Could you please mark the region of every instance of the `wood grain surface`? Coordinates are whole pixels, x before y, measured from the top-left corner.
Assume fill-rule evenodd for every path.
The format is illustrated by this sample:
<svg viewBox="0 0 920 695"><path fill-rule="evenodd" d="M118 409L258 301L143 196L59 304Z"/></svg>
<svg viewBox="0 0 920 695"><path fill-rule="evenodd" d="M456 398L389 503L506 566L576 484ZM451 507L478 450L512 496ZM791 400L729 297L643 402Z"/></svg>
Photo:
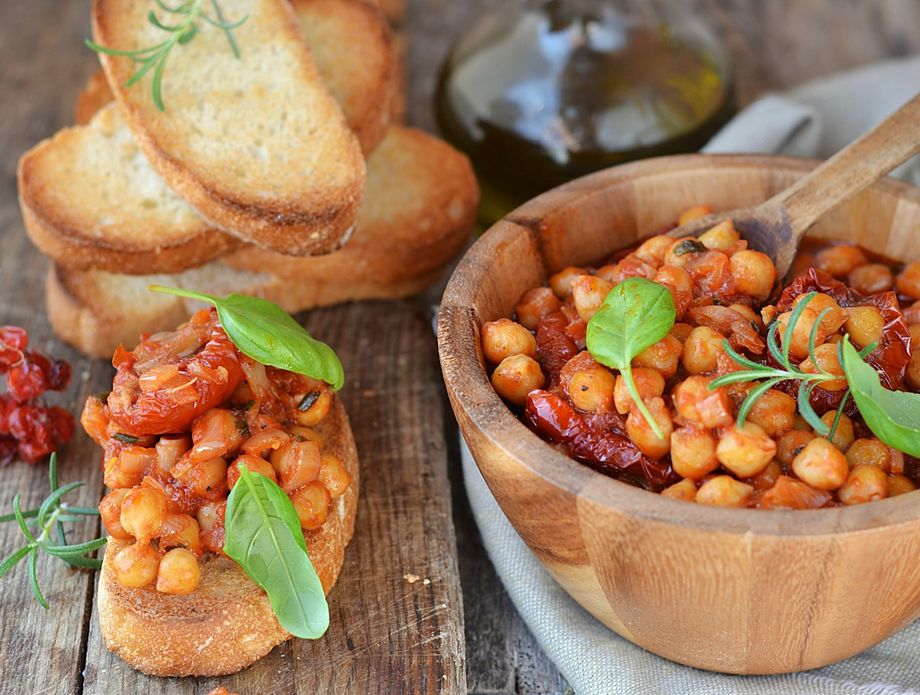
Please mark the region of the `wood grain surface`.
<svg viewBox="0 0 920 695"><path fill-rule="evenodd" d="M345 393L349 407L376 419L379 431L358 433L364 427L351 412L364 465L366 503L377 461L400 464L399 442L411 439L429 471L448 463L465 622L466 689L481 695L560 695L568 690L564 680L549 663L516 612L486 556L463 493L456 438L433 362L433 346L425 330L426 306L438 296L435 290L422 303L366 304L350 309L363 324L360 335L348 332L336 309L317 313L312 320L344 339L386 335L392 322L414 334L405 344L420 350L401 373L389 362L374 362L384 374L371 374L351 346L336 345L354 365L349 390L361 382L395 384L408 373L415 379L403 394L426 398L418 407L430 428L421 437L384 430L395 404L363 401L360 390ZM31 0L0 5L0 322L22 324L32 331L38 345L70 360L75 367L75 382L61 403L73 409L112 373L105 363L85 361L54 339L43 312L42 287L46 264L26 240L16 200L15 166L21 152L71 121L74 97L97 63L81 43L89 33L88 0ZM920 2L909 0L689 0L722 35L738 79L738 96L744 104L764 89L782 87L864 62L920 51ZM22 574L4 581L0 628L0 693L81 693L84 652L90 647L91 580L43 560L38 570L52 607L53 617L34 604ZM409 122L433 130L431 103L437 71L452 38L484 10L507 0L411 0L402 31L409 40ZM455 603L433 618L422 618L428 595L416 587L400 607L408 621L420 620L400 634L396 625L381 625L384 644L359 643L353 631L337 636L337 660L329 668L345 692L361 692L354 674L369 673L380 679L397 651L413 643L406 634L437 636L438 620L457 620L461 614ZM45 472L18 464L1 472L0 501L5 505L17 490L29 505L43 498L47 484ZM91 484L77 499L86 503L101 490L93 445L83 438L69 447L62 480L81 478ZM449 646L453 667L445 667L446 688L427 680L428 692L462 692L463 646L454 635L412 648L405 664L421 664L436 643ZM266 663L266 692L275 692L322 654L303 654L298 648ZM340 582L370 583L381 597L396 589L401 575L386 584L375 574L366 579L348 564L368 550L357 544L371 520L358 515L359 530ZM439 505L424 528L427 535L440 523L440 540L449 535L450 508L441 472L425 482ZM87 683L119 693L119 683L145 693L136 681L122 682L113 672L119 665L100 660L87 670ZM0 553L14 547L16 531L0 527ZM183 681L172 692L207 693L206 684ZM375 616L392 616L396 608L380 604ZM455 588L439 590L438 595L460 600ZM335 590L331 599L336 616L341 609ZM403 668L398 677L413 684L411 673ZM405 481L403 469L387 483ZM86 537L98 531L86 527Z"/></svg>

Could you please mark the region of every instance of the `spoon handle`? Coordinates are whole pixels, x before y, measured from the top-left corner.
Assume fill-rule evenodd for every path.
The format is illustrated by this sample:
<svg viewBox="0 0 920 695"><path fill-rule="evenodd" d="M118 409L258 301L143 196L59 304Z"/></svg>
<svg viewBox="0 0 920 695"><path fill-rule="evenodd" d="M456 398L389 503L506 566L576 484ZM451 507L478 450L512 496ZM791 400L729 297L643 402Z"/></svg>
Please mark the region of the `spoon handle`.
<svg viewBox="0 0 920 695"><path fill-rule="evenodd" d="M763 204L764 208L785 208L794 240L798 241L807 229L823 215L860 192L912 156L920 152L920 94L918 94L873 129L826 161L792 186L778 194Z"/></svg>

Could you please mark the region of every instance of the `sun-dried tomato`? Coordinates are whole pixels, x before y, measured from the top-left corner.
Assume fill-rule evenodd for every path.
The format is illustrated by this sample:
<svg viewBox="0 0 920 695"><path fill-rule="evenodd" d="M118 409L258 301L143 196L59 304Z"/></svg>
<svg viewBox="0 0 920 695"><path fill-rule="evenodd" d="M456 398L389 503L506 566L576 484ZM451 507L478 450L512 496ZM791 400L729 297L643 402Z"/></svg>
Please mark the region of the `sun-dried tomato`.
<svg viewBox="0 0 920 695"><path fill-rule="evenodd" d="M541 366L548 385L552 387L557 382L559 373L568 361L578 353L578 348L575 341L566 333L571 320L561 311L556 311L546 316L538 322L536 330L536 339Z"/></svg>
<svg viewBox="0 0 920 695"><path fill-rule="evenodd" d="M18 451L21 458L27 462L34 463L49 455L62 445L70 440L73 434L74 424L72 416L61 408L21 404L11 414L8 422L10 434L18 441Z"/></svg>
<svg viewBox="0 0 920 695"><path fill-rule="evenodd" d="M529 394L525 408L525 416L530 425L549 440L562 446L566 453L608 475L626 479L635 484L658 491L681 479L672 469L668 458L653 460L643 454L627 437L622 416L614 412L592 415L578 411L566 400L558 395L547 391L537 390Z"/></svg>

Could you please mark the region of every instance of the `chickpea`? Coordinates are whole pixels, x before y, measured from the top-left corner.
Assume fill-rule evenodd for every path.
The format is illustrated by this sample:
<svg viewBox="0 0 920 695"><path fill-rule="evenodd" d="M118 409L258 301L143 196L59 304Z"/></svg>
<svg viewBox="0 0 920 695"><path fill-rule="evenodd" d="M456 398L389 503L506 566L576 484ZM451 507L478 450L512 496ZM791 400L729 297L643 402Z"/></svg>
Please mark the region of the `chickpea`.
<svg viewBox="0 0 920 695"><path fill-rule="evenodd" d="M572 266L567 266L558 272L550 276L548 284L552 290L559 299L564 301L570 297L572 290L571 286L574 278L580 275L588 274L587 270L583 268Z"/></svg>
<svg viewBox="0 0 920 695"><path fill-rule="evenodd" d="M240 465L243 464L250 473L257 473L277 483L277 476L274 467L267 461L261 457L248 454L240 454L234 461L227 470L227 485L228 489L233 489L240 477Z"/></svg>
<svg viewBox="0 0 920 695"><path fill-rule="evenodd" d="M724 336L713 329L705 326L697 326L691 331L684 343L682 358L682 363L685 369L691 374L699 374L715 371L718 365L718 354L724 354Z"/></svg>
<svg viewBox="0 0 920 695"><path fill-rule="evenodd" d="M726 219L702 234L699 238L700 242L709 250L716 250L728 252L740 240L740 236L735 229L731 219Z"/></svg>
<svg viewBox="0 0 920 695"><path fill-rule="evenodd" d="M580 410L591 412L605 412L612 409L614 400L614 391L617 379L611 372L599 365L589 369L575 372L569 380L568 391L569 397L573 405Z"/></svg>
<svg viewBox="0 0 920 695"><path fill-rule="evenodd" d="M202 552L200 537L200 528L196 519L187 514L168 514L160 530L160 535L158 542L160 550L165 550L176 547L183 547L193 552L196 557L200 557Z"/></svg>
<svg viewBox="0 0 920 695"><path fill-rule="evenodd" d="M207 461L203 461L190 467L178 471L174 469L173 476L183 481L187 487L200 496L207 498L213 498L222 494L226 491L227 475L227 462L222 458L217 458Z"/></svg>
<svg viewBox="0 0 920 695"><path fill-rule="evenodd" d="M674 301L677 319L682 318L693 300L693 282L688 272L684 269L676 266L664 265L657 272L652 279L657 283L666 287L670 292Z"/></svg>
<svg viewBox="0 0 920 695"><path fill-rule="evenodd" d="M588 275L583 275L575 278L572 282L572 297L576 311L583 320L589 321L601 306L607 295L614 288L612 283L600 277Z"/></svg>
<svg viewBox="0 0 920 695"><path fill-rule="evenodd" d="M124 531L134 537L140 542L145 542L156 536L166 516L167 502L165 495L161 490L151 487L138 487L129 491L122 501L120 517L120 523Z"/></svg>
<svg viewBox="0 0 920 695"><path fill-rule="evenodd" d="M320 481L315 481L302 487L290 494L291 500L300 520L302 528L306 530L316 530L323 526L326 520L331 499L331 495L325 486Z"/></svg>
<svg viewBox="0 0 920 695"><path fill-rule="evenodd" d="M846 505L859 504L882 499L888 496L889 488L888 476L881 468L871 465L858 465L851 470L845 482L837 492L840 502Z"/></svg>
<svg viewBox="0 0 920 695"><path fill-rule="evenodd" d="M777 441L777 449L776 458L782 465L788 469L790 468L794 459L801 451L815 436L811 430L793 429L781 435Z"/></svg>
<svg viewBox="0 0 920 695"><path fill-rule="evenodd" d="M894 279L892 272L886 265L875 263L856 268L847 275L847 284L862 294L869 295L887 291L893 287Z"/></svg>
<svg viewBox="0 0 920 695"><path fill-rule="evenodd" d="M897 275L895 286L900 294L906 295L912 299L920 299L920 261L915 261L905 266L903 270Z"/></svg>
<svg viewBox="0 0 920 695"><path fill-rule="evenodd" d="M507 357L520 354L536 357L537 353L537 347L534 335L523 326L509 319L504 318L491 322L485 323L482 328L482 341L483 351L487 359L494 364L498 364Z"/></svg>
<svg viewBox="0 0 920 695"><path fill-rule="evenodd" d="M662 264L679 267L684 267L692 255L702 252L705 248L698 240L692 237L685 237L672 241L662 260Z"/></svg>
<svg viewBox="0 0 920 695"><path fill-rule="evenodd" d="M742 427L734 426L725 430L717 445L716 454L719 461L725 468L741 478L747 478L757 475L765 469L776 453L776 444L761 427L751 422L746 422Z"/></svg>
<svg viewBox="0 0 920 695"><path fill-rule="evenodd" d="M123 528L120 521L121 513L121 507L124 499L130 490L125 488L119 488L111 491L102 499L99 505L99 510L102 523L105 529L110 536L119 540L131 540L133 536Z"/></svg>
<svg viewBox="0 0 920 695"><path fill-rule="evenodd" d="M711 379L703 376L690 376L674 388L672 395L672 400L675 408L682 419L689 423L708 428L716 428L730 425L734 420L730 407L728 392L724 387L714 390L708 389Z"/></svg>
<svg viewBox="0 0 920 695"><path fill-rule="evenodd" d="M803 310L793 328L789 349L790 356L796 359L803 360L809 356L808 348L811 331L820 313L809 305ZM788 321L792 312L788 311L781 314L777 317L778 327L778 333L781 343L784 339ZM823 320L816 331L816 345L822 344L830 333L826 328Z"/></svg>
<svg viewBox="0 0 920 695"><path fill-rule="evenodd" d="M658 437L635 404L631 409L626 422L626 430L629 437L644 454L652 458L659 458L667 454L670 449L670 441L673 425L668 409L662 398L658 397L649 400L646 405L654 420L662 431L663 437Z"/></svg>
<svg viewBox="0 0 920 695"><path fill-rule="evenodd" d="M727 475L720 475L711 478L703 483L697 491L696 502L707 505L740 508L746 506L754 490L752 486L737 480Z"/></svg>
<svg viewBox="0 0 920 695"><path fill-rule="evenodd" d="M772 488L768 489L761 498L759 505L761 509L810 509L824 507L833 498L828 492L814 489L802 481L783 475L778 478Z"/></svg>
<svg viewBox="0 0 920 695"><path fill-rule="evenodd" d="M662 264L665 255L667 251L673 243L673 239L665 235L657 235L644 240L633 254L645 262L654 266L658 266Z"/></svg>
<svg viewBox="0 0 920 695"><path fill-rule="evenodd" d="M815 438L809 442L793 460L792 469L801 480L812 487L822 490L834 490L840 487L846 480L849 470L846 459L843 453L827 440L822 438Z"/></svg>
<svg viewBox="0 0 920 695"><path fill-rule="evenodd" d="M350 485L352 479L350 474L340 459L332 454L324 454L322 457L322 463L319 475L319 480L329 492L333 499L337 498L343 494Z"/></svg>
<svg viewBox="0 0 920 695"><path fill-rule="evenodd" d="M633 380L640 398L644 401L663 395L665 386L664 378L656 369L642 368L634 368L632 372ZM614 395L614 402L616 410L621 414L628 414L634 402L622 375L618 375L615 382Z"/></svg>
<svg viewBox="0 0 920 695"><path fill-rule="evenodd" d="M541 388L545 384L545 379L539 364L531 357L524 355L515 355L505 359L497 366L492 375L491 382L496 391L500 396L517 405L522 406L526 402L527 396L531 391Z"/></svg>
<svg viewBox="0 0 920 695"><path fill-rule="evenodd" d="M807 373L818 373L822 371L830 374L844 376L844 372L839 360L839 352L836 343L825 343L817 346L814 350L817 366L813 362L810 357L800 362L800 369ZM848 385L845 378L821 382L820 387L829 391L840 391Z"/></svg>
<svg viewBox="0 0 920 695"><path fill-rule="evenodd" d="M737 252L730 257L730 265L736 288L742 293L761 301L766 299L772 291L776 278L776 270L770 257L760 252L751 250L742 250Z"/></svg>
<svg viewBox="0 0 920 695"><path fill-rule="evenodd" d="M716 454L716 440L708 430L692 426L675 429L671 437L671 458L673 470L679 475L686 479L696 481L700 480L717 468L719 464Z"/></svg>
<svg viewBox="0 0 920 695"><path fill-rule="evenodd" d="M763 322L760 316L750 307L740 304L731 304L728 308L740 314L751 323L761 328L763 327Z"/></svg>
<svg viewBox="0 0 920 695"><path fill-rule="evenodd" d="M855 438L854 427L851 419L845 414L841 414L831 442L835 447L843 452L847 451L848 447L852 444ZM836 411L829 411L819 418L829 428L833 427L833 423L836 417Z"/></svg>
<svg viewBox="0 0 920 695"><path fill-rule="evenodd" d="M201 573L198 561L195 555L185 548L175 548L166 552L160 561L157 577L156 589L162 593L176 595L186 595L192 593L197 587L200 581Z"/></svg>
<svg viewBox="0 0 920 695"><path fill-rule="evenodd" d="M633 359L632 366L641 367L655 369L660 372L665 379L669 378L676 373L684 347L679 340L669 334L661 340L647 348Z"/></svg>
<svg viewBox="0 0 920 695"><path fill-rule="evenodd" d="M907 493L916 490L916 486L912 480L901 474L893 474L888 476L888 485L889 497L891 497Z"/></svg>
<svg viewBox="0 0 920 695"><path fill-rule="evenodd" d="M769 389L754 404L746 420L758 425L771 437L776 438L788 431L792 430L796 408L796 400L787 394L775 389Z"/></svg>
<svg viewBox="0 0 920 695"><path fill-rule="evenodd" d="M815 257L815 264L817 268L837 278L845 277L856 268L868 263L866 256L857 246L849 245L837 245L820 250Z"/></svg>
<svg viewBox="0 0 920 695"><path fill-rule="evenodd" d="M113 455L106 460L103 467L104 473L103 479L105 486L112 489L121 488L130 488L140 484L144 476L144 469L132 470L131 459L126 457L125 460L128 464L123 463L121 455Z"/></svg>
<svg viewBox="0 0 920 695"><path fill-rule="evenodd" d="M205 504L200 506L196 515L196 519L202 532L207 532L217 526L223 526L226 508L226 502L219 503L215 502Z"/></svg>
<svg viewBox="0 0 920 695"><path fill-rule="evenodd" d="M694 481L688 479L684 479L679 482L674 484L663 490L660 494L664 497L690 502L695 501L697 490Z"/></svg>
<svg viewBox="0 0 920 695"><path fill-rule="evenodd" d="M539 321L546 316L560 310L561 303L552 290L547 287L538 287L530 290L523 295L515 310L519 323L529 330L535 330Z"/></svg>
<svg viewBox="0 0 920 695"><path fill-rule="evenodd" d="M602 267L597 270L596 275L599 278L607 281L614 285L618 284L626 279L634 277L641 277L647 279L652 279L656 272L656 268L638 258L633 254L631 254L615 264L609 264Z"/></svg>
<svg viewBox="0 0 920 695"><path fill-rule="evenodd" d="M807 307L819 314L827 310L827 312L822 320L821 325L826 334L830 334L839 330L846 322L848 316L846 310L840 307L838 303L830 295L823 293L814 293L808 301ZM808 295L804 294L798 296L793 302L793 309L802 303Z"/></svg>
<svg viewBox="0 0 920 695"><path fill-rule="evenodd" d="M135 543L120 550L114 557L113 564L117 579L122 586L133 588L141 588L151 583L156 577L160 561L160 554L147 543Z"/></svg>
<svg viewBox="0 0 920 695"><path fill-rule="evenodd" d="M885 321L877 308L869 306L846 307L848 315L845 330L854 344L861 349L881 339Z"/></svg>
<svg viewBox="0 0 920 695"><path fill-rule="evenodd" d="M876 438L860 438L854 440L846 451L847 464L852 468L861 465L873 465L888 473L890 469L890 460L889 447Z"/></svg>
<svg viewBox="0 0 920 695"><path fill-rule="evenodd" d="M322 463L321 455L318 447L314 442L308 441L299 442L295 441L288 444L273 452L270 457L271 464L278 476L280 486L288 493L306 484L318 479Z"/></svg>
<svg viewBox="0 0 920 695"><path fill-rule="evenodd" d="M682 226L690 222L703 217L712 213L713 209L707 205L695 205L682 212L678 219L678 226Z"/></svg>
<svg viewBox="0 0 920 695"><path fill-rule="evenodd" d="M312 395L315 391L305 394L300 401L294 418L299 425L309 427L313 427L319 424L328 414L331 408L333 400L332 394L328 388L324 386L318 390L319 396L314 398ZM305 406L305 410L300 409Z"/></svg>

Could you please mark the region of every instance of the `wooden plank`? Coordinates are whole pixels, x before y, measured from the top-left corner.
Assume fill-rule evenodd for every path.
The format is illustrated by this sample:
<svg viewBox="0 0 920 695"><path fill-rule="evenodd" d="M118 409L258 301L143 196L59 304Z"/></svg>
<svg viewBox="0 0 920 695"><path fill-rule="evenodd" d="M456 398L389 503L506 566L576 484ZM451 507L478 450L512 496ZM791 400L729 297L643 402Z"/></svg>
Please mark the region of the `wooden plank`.
<svg viewBox="0 0 920 695"><path fill-rule="evenodd" d="M135 672L106 651L99 638L97 620L91 621L84 693L206 693L219 683L239 693L394 693L417 694L465 692L462 608L443 435L445 400L440 386L430 324L423 308L415 302L362 303L310 313L306 321L309 331L335 347L346 369L347 383L342 395L354 429L363 473L355 536L346 553L344 570L330 596L331 628L321 641L296 640L276 649L267 658L238 675L216 679L151 679Z"/></svg>

